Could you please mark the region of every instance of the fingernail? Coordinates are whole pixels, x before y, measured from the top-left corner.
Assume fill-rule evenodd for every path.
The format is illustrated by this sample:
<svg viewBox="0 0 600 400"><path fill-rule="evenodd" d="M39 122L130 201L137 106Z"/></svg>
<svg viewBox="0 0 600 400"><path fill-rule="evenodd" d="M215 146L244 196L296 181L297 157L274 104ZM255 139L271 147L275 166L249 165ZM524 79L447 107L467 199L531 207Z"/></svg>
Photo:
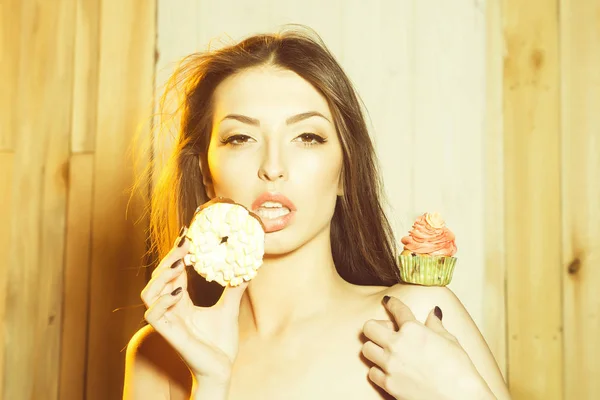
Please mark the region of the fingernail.
<svg viewBox="0 0 600 400"><path fill-rule="evenodd" d="M186 235L188 230L187 226L183 226L180 230L180 231L173 244L174 246L177 245L179 246L180 240L181 242L182 237Z"/></svg>
<svg viewBox="0 0 600 400"><path fill-rule="evenodd" d="M180 259L176 261L171 265L171 267L169 268L173 269L177 268L182 262L182 259Z"/></svg>
<svg viewBox="0 0 600 400"><path fill-rule="evenodd" d="M390 299L390 296L387 296L387 295L383 297L383 303L386 304L387 304Z"/></svg>
<svg viewBox="0 0 600 400"><path fill-rule="evenodd" d="M182 292L182 287L179 287L172 292L171 293L172 296L175 296Z"/></svg>
<svg viewBox="0 0 600 400"><path fill-rule="evenodd" d="M434 309L434 313L437 318L441 321L443 317L443 314L441 309L439 308L441 307L436 306Z"/></svg>
<svg viewBox="0 0 600 400"><path fill-rule="evenodd" d="M182 245L184 244L187 237L186 236L182 236L177 244L177 248L178 247L184 246Z"/></svg>

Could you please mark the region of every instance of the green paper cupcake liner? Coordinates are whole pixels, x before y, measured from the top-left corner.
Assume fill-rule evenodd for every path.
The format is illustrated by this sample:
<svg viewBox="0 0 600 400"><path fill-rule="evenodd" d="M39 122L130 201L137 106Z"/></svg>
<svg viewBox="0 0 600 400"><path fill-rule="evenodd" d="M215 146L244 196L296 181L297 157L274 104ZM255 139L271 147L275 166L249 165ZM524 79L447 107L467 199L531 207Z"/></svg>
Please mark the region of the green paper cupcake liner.
<svg viewBox="0 0 600 400"><path fill-rule="evenodd" d="M399 255L399 264L401 278L404 282L427 286L447 286L451 281L457 258L453 257L439 256L426 256L418 255Z"/></svg>

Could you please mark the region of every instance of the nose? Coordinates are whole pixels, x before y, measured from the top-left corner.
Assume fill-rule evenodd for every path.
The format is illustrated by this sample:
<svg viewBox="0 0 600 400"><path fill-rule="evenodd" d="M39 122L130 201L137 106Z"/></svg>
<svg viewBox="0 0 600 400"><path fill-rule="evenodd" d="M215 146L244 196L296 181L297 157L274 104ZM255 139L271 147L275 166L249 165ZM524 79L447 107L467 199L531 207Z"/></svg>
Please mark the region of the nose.
<svg viewBox="0 0 600 400"><path fill-rule="evenodd" d="M287 175L287 171L283 161L282 155L278 148L276 143L270 143L270 145L265 147L263 158L258 172L259 178L266 181L276 181L280 179L286 179Z"/></svg>

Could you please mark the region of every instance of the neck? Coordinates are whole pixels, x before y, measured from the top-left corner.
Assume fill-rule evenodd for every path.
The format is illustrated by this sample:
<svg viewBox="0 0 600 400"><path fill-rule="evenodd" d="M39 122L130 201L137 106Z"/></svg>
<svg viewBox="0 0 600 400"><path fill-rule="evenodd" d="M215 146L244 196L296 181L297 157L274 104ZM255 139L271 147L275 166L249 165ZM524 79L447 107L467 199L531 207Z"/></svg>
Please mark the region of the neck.
<svg viewBox="0 0 600 400"><path fill-rule="evenodd" d="M258 274L251 282L243 296L240 306L240 330L247 333L255 333L262 336L270 336L284 331L296 323L310 318L325 311L335 300L340 298L348 290L349 284L340 277L335 269L330 246L329 232L327 228L312 240L294 251L283 255L266 255Z"/></svg>

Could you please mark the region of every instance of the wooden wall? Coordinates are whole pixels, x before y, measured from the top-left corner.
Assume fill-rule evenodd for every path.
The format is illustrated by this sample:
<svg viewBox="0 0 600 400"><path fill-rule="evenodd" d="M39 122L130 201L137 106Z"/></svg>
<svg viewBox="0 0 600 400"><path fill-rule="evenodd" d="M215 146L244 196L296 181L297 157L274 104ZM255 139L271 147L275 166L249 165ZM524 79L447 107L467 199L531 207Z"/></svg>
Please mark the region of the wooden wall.
<svg viewBox="0 0 600 400"><path fill-rule="evenodd" d="M514 396L523 399L537 396L560 399L563 387L562 371L561 298L561 239L560 178L561 174L560 151L560 89L558 39L558 2L532 1L525 6L520 2L511 0L505 3L504 24L504 40L507 51L504 61L503 95L504 127L506 261L508 370Z"/></svg>
<svg viewBox="0 0 600 400"><path fill-rule="evenodd" d="M143 317L139 293L144 283L144 274L139 271L144 250L145 223L136 223L145 199L128 194L134 179L133 163L128 155L134 134L149 127L145 123L151 113L155 51L155 4L144 0L121 1L117 0L3 0L0 4L1 53L0 88L0 216L1 282L0 311L3 322L0 351L0 399L115 399L121 396L125 346L129 338L138 328Z"/></svg>
<svg viewBox="0 0 600 400"><path fill-rule="evenodd" d="M352 1L202 0L127 0L0 0L0 178L0 316L4 326L0 333L0 399L117 399L121 394L125 344L144 316L138 294L144 284L143 260L146 220L140 212L146 203L144 186L130 200L130 190L140 169L133 163L131 152L148 146L152 100L181 56L219 46L253 33L271 31L288 22L310 25L320 34L353 80L368 111L389 201L387 208L398 236L406 233L414 216L428 209L442 212L458 236L460 261L452 286L480 326L508 380L515 399L600 399L600 304L598 267L600 258L600 0L488 0L448 2L444 0Z"/></svg>
<svg viewBox="0 0 600 400"><path fill-rule="evenodd" d="M504 305L498 299L485 297L494 313L486 321L491 342L506 354L507 377L514 397L520 399L600 399L600 296L597 291L600 281L597 270L600 260L600 118L598 102L600 93L600 0L528 1L488 1L487 95L488 183L486 204L487 236L487 277L494 278L492 288L499 293L505 290ZM504 316L498 315L505 306Z"/></svg>
<svg viewBox="0 0 600 400"><path fill-rule="evenodd" d="M560 0L560 33L559 37L561 81L560 85L561 97L561 166L562 256L561 260L563 328L564 353L563 358L564 392L566 399L600 399L600 295L598 291L600 287L600 208L600 1Z"/></svg>

